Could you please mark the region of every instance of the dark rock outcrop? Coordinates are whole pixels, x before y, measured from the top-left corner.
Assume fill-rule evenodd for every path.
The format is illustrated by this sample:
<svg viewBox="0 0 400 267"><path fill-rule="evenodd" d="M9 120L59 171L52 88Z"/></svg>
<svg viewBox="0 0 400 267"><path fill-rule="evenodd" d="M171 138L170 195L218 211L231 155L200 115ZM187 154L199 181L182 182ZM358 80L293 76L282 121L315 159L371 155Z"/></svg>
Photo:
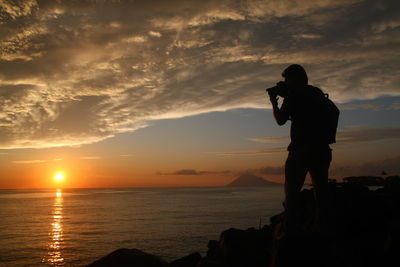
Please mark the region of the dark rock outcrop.
<svg viewBox="0 0 400 267"><path fill-rule="evenodd" d="M168 265L167 262L156 256L149 254L137 249L129 249L123 248L117 250L98 260L88 265L88 267L133 267L131 266L140 267L164 267Z"/></svg>
<svg viewBox="0 0 400 267"><path fill-rule="evenodd" d="M245 231L241 230L230 229L222 233L218 245L209 246L207 256L203 262L202 267L215 266L269 266L273 267L300 266L326 266L330 267L349 266L359 267L364 266L400 266L400 260L397 255L400 250L400 201L398 195L388 188L384 188L374 191L369 190L365 185L353 182L341 184L335 183L330 184L329 226L323 230L315 226L315 208L313 196L313 190L303 190L299 201L300 215L298 219L299 230L298 234L288 236L283 229L284 213L271 217L271 224L259 230L249 229ZM397 184L397 178L393 178L390 183Z"/></svg>
<svg viewBox="0 0 400 267"><path fill-rule="evenodd" d="M380 186L384 184L384 180L382 177L376 176L350 176L352 177L347 177L343 178L343 181L349 183L361 183L367 186Z"/></svg>
<svg viewBox="0 0 400 267"><path fill-rule="evenodd" d="M196 252L182 258L176 260L170 263L168 266L175 267L195 267L198 265L202 258L200 254Z"/></svg>

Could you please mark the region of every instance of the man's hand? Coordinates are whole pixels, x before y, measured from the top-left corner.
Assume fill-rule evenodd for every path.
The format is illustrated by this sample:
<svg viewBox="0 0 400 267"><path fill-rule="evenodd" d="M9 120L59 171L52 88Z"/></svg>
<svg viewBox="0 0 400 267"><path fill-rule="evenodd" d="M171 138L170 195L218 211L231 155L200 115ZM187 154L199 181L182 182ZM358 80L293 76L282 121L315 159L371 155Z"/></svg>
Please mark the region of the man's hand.
<svg viewBox="0 0 400 267"><path fill-rule="evenodd" d="M270 101L273 107L277 107L278 105L278 97L275 95L273 95L269 94Z"/></svg>
<svg viewBox="0 0 400 267"><path fill-rule="evenodd" d="M279 126L280 125L284 125L288 119L288 114L282 110L278 107L278 99L279 99L277 95L269 94L269 97L273 108L273 112L275 119Z"/></svg>

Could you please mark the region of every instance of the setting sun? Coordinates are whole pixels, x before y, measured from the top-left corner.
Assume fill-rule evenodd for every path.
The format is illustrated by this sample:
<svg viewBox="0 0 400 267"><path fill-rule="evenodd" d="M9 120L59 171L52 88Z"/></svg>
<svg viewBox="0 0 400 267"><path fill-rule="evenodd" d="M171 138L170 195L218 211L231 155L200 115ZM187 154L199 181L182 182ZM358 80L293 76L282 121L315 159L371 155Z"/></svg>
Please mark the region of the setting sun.
<svg viewBox="0 0 400 267"><path fill-rule="evenodd" d="M56 174L55 177L54 177L57 182L60 182L64 180L64 174L60 172Z"/></svg>

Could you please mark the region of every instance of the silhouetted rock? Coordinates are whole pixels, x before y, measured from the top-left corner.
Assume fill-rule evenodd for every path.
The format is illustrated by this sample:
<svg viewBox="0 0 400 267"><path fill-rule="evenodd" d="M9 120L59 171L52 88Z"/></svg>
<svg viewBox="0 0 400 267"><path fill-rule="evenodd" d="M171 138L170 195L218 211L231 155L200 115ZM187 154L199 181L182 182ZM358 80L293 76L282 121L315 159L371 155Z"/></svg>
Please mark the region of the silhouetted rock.
<svg viewBox="0 0 400 267"><path fill-rule="evenodd" d="M170 263L168 266L175 267L196 267L200 262L202 258L200 254L196 252L182 258L176 260Z"/></svg>
<svg viewBox="0 0 400 267"><path fill-rule="evenodd" d="M137 249L131 249L121 248L123 249L118 249L106 256L88 265L88 267L129 267L133 266L138 267L163 267L167 266L167 262L163 261L162 259L158 257L144 252Z"/></svg>
<svg viewBox="0 0 400 267"><path fill-rule="evenodd" d="M365 185L357 183L344 183L330 188L331 202L329 208L329 223L328 228L321 232L313 226L313 215L308 208L303 207L304 215L298 222L302 229L309 229L294 236L286 236L284 232L274 236L275 242L273 250L273 260L271 266L281 267L288 266L391 266L400 266L398 265L389 265L387 259L396 260L399 265L399 258L394 258L393 249L400 241L400 235L396 235L400 226L398 203L396 195L389 192L373 191L368 189ZM302 206L313 207L313 201L306 196L302 196ZM283 216L274 219L275 229L283 223ZM301 195L308 195L309 192L302 190ZM301 255L308 252L308 259Z"/></svg>
<svg viewBox="0 0 400 267"><path fill-rule="evenodd" d="M224 255L223 261L225 265L230 266L266 266L270 261L270 256L269 252L270 244L269 239L273 236L268 227L262 230L257 230L253 228L246 230L240 230L231 228L231 229L224 231L221 235L220 242Z"/></svg>
<svg viewBox="0 0 400 267"><path fill-rule="evenodd" d="M243 174L237 178L232 182L226 185L229 186L235 187L235 186L239 187L248 186L264 186L275 185L279 185L279 184L274 182L268 181L258 176L251 174Z"/></svg>
<svg viewBox="0 0 400 267"><path fill-rule="evenodd" d="M219 242L215 240L210 240L207 246L208 249L207 254L207 258L216 261L222 259L223 255L223 251L221 247Z"/></svg>
<svg viewBox="0 0 400 267"><path fill-rule="evenodd" d="M394 193L400 194L400 176L389 176L385 179L384 188L385 190L389 192Z"/></svg>
<svg viewBox="0 0 400 267"><path fill-rule="evenodd" d="M366 186L380 186L384 184L384 180L382 177L376 176L353 176L344 178L343 177L343 181L347 183L358 183L362 184Z"/></svg>

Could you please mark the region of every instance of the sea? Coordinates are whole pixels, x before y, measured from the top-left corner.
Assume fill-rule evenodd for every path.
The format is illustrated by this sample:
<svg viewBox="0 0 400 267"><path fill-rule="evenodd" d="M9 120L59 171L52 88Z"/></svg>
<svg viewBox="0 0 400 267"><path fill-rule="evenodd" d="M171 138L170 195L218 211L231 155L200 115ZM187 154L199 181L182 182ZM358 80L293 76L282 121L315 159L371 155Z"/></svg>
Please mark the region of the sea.
<svg viewBox="0 0 400 267"><path fill-rule="evenodd" d="M284 194L282 185L266 187L213 187L191 188L148 188L94 189L53 189L31 190L0 190L0 266L85 266L119 248L136 248L149 253L157 255L168 261L180 258L194 252L199 252L204 256L207 250L208 240L218 240L221 232L230 228L246 229L252 227L257 228L268 223L271 216L281 212Z"/></svg>

